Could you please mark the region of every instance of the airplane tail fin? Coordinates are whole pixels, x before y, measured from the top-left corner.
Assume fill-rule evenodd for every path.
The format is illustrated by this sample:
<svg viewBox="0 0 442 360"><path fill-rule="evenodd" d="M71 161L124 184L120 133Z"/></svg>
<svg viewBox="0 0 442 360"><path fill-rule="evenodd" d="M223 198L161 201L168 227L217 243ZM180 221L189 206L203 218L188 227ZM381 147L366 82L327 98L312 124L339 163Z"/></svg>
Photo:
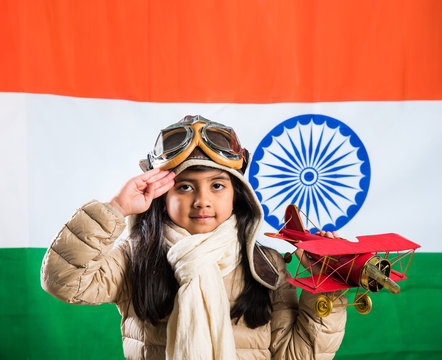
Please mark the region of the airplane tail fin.
<svg viewBox="0 0 442 360"><path fill-rule="evenodd" d="M301 219L299 213L297 206L293 204L292 204L287 207L285 214L285 228L289 230L293 230L301 232L305 232L305 229Z"/></svg>

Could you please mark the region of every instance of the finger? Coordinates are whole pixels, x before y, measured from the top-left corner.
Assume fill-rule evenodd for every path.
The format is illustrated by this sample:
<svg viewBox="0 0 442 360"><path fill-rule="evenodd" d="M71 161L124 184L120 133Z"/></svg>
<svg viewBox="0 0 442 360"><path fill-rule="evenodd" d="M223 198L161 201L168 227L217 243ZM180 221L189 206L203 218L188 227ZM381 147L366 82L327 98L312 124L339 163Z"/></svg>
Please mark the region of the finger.
<svg viewBox="0 0 442 360"><path fill-rule="evenodd" d="M295 254L299 260L300 260L303 254L303 250L299 248L298 247L295 251Z"/></svg>
<svg viewBox="0 0 442 360"><path fill-rule="evenodd" d="M308 266L308 260L304 254L304 250L299 248L296 251L295 249L295 254L298 259L304 267L305 268L309 267Z"/></svg>
<svg viewBox="0 0 442 360"><path fill-rule="evenodd" d="M333 234L329 231L327 231L325 235L325 236L329 238L333 238Z"/></svg>
<svg viewBox="0 0 442 360"><path fill-rule="evenodd" d="M132 183L136 185L137 188L141 188L141 189L145 188L146 180L147 179L160 172L160 169L154 169L143 173L134 177L129 180L128 184Z"/></svg>
<svg viewBox="0 0 442 360"><path fill-rule="evenodd" d="M175 182L174 177L175 179L175 174L174 172L170 172L164 176L159 178L155 181L151 182L149 179L148 184L149 185L150 185L153 191L154 190L164 185L164 184L172 182L173 185Z"/></svg>
<svg viewBox="0 0 442 360"><path fill-rule="evenodd" d="M174 180L170 180L172 181L167 182L160 186L155 188L155 189L153 192L153 198L156 198L164 194L170 190L174 185L175 184Z"/></svg>
<svg viewBox="0 0 442 360"><path fill-rule="evenodd" d="M325 236L325 231L321 230L321 231L316 232L316 235L321 236Z"/></svg>
<svg viewBox="0 0 442 360"><path fill-rule="evenodd" d="M142 180L149 184L152 184L164 178L169 177L175 177L175 173L164 170L159 170L159 171L152 174L148 174L148 172L144 173L144 177L142 177Z"/></svg>
<svg viewBox="0 0 442 360"><path fill-rule="evenodd" d="M147 190L145 196L149 197L150 195L154 198L161 196L173 187L175 183L175 174L172 172L165 177L157 181L150 185Z"/></svg>
<svg viewBox="0 0 442 360"><path fill-rule="evenodd" d="M162 171L158 168L154 168L156 169L149 170L135 177L143 180L147 179L161 172Z"/></svg>
<svg viewBox="0 0 442 360"><path fill-rule="evenodd" d="M154 169L154 170L149 171L135 178L135 183L138 189L139 190L143 192L150 186L157 186L157 183L162 181L164 179L172 179L175 177L175 173L166 171L162 171L158 169Z"/></svg>
<svg viewBox="0 0 442 360"><path fill-rule="evenodd" d="M337 232L336 231L332 231L334 232L332 233L334 237L335 238L339 238L339 236Z"/></svg>

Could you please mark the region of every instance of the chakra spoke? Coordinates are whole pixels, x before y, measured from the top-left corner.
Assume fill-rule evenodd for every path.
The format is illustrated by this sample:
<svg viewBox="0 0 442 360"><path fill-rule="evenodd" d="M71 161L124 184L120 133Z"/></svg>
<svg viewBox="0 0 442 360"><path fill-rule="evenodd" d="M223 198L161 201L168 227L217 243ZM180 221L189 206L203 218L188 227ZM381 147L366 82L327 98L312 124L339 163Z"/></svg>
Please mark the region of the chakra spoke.
<svg viewBox="0 0 442 360"><path fill-rule="evenodd" d="M295 180L291 179L293 180L288 180L275 183L272 184L265 187L260 188L261 190L266 189L277 187L285 185L289 183L293 183L297 180Z"/></svg>
<svg viewBox="0 0 442 360"><path fill-rule="evenodd" d="M350 189L354 189L357 190L360 188L358 187L351 186L337 181L328 180L324 179L321 179L320 183L324 183L324 182L330 185L333 185Z"/></svg>
<svg viewBox="0 0 442 360"><path fill-rule="evenodd" d="M322 185L318 185L317 189L319 189L325 198L338 208L341 212L343 212L342 208L337 204L330 194L323 190L321 186Z"/></svg>
<svg viewBox="0 0 442 360"><path fill-rule="evenodd" d="M314 156L312 160L312 164L313 168L316 161L318 154L319 153L322 142L322 140L324 132L324 127L322 127L321 134L318 141L315 152Z"/></svg>
<svg viewBox="0 0 442 360"><path fill-rule="evenodd" d="M330 169L329 169L326 171L321 172L324 173L324 174L336 172L349 167L356 165L359 165L355 163L351 163L353 164L348 164L340 166Z"/></svg>
<svg viewBox="0 0 442 360"><path fill-rule="evenodd" d="M282 172L285 172L294 173L291 169L284 167L271 164L265 163L263 164L270 167L271 167Z"/></svg>
<svg viewBox="0 0 442 360"><path fill-rule="evenodd" d="M327 151L331 144L334 139L335 135L335 132L332 137L329 140L327 144L326 144L319 157L318 160L318 162L317 164L316 162L314 166L317 168L319 163L320 165L322 161L323 163L323 157L326 155Z"/></svg>
<svg viewBox="0 0 442 360"><path fill-rule="evenodd" d="M294 187L291 185L288 186L282 189L270 197L271 198L266 199L266 201L268 201L282 194L287 192Z"/></svg>
<svg viewBox="0 0 442 360"><path fill-rule="evenodd" d="M311 163L313 150L313 130L314 129L310 128L310 132L309 147L308 153L309 153L308 161L307 162L309 167L311 167Z"/></svg>
<svg viewBox="0 0 442 360"><path fill-rule="evenodd" d="M299 196L300 196L303 189L299 186L290 203L293 204L299 203L297 201L297 200Z"/></svg>
<svg viewBox="0 0 442 360"><path fill-rule="evenodd" d="M274 210L278 209L281 205L285 203L285 201L291 197L296 190L296 186L293 190L288 193L274 209Z"/></svg>
<svg viewBox="0 0 442 360"><path fill-rule="evenodd" d="M284 153L295 165L298 170L302 169L302 166L290 152L277 141L276 141L280 147L284 152Z"/></svg>
<svg viewBox="0 0 442 360"><path fill-rule="evenodd" d="M318 169L322 169L325 165L338 151L344 144L347 141L345 140L340 144L332 151L322 160L321 164L318 164Z"/></svg>
<svg viewBox="0 0 442 360"><path fill-rule="evenodd" d="M288 138L292 146L293 151L294 151L296 156L300 161L303 167L307 166L306 165L298 150L298 149L294 143L292 138L288 135Z"/></svg>
<svg viewBox="0 0 442 360"><path fill-rule="evenodd" d="M292 178L295 176L292 174L270 174L268 175L261 175L258 177L269 178Z"/></svg>
<svg viewBox="0 0 442 360"><path fill-rule="evenodd" d="M306 213L307 219L310 219L310 213L311 201L309 188L306 187L305 191L306 197Z"/></svg>
<svg viewBox="0 0 442 360"><path fill-rule="evenodd" d="M342 174L332 174L324 175L324 173L321 173L321 178L352 178L356 177L360 178L362 176L358 175Z"/></svg>
<svg viewBox="0 0 442 360"><path fill-rule="evenodd" d="M350 202L352 201L347 197L337 191L331 187L324 184L322 184L323 187L330 192L349 201Z"/></svg>
<svg viewBox="0 0 442 360"><path fill-rule="evenodd" d="M305 187L303 187L301 193L301 197L299 201L299 208L303 208L304 207L304 203L305 195L307 191L307 188Z"/></svg>
<svg viewBox="0 0 442 360"><path fill-rule="evenodd" d="M307 167L308 165L308 163L306 154L306 150L304 141L303 137L301 133L301 128L299 127L298 129L300 138L301 148L302 153L303 157L303 165L304 163Z"/></svg>
<svg viewBox="0 0 442 360"><path fill-rule="evenodd" d="M310 186L309 191L311 194L311 196L313 204L313 208L314 208L317 219L320 219L319 211L317 202L316 197L313 193L314 191L312 186L311 188ZM319 226L322 224L318 223Z"/></svg>
<svg viewBox="0 0 442 360"><path fill-rule="evenodd" d="M325 164L318 169L320 170L325 169L337 163L352 153L354 151L351 151L337 158L332 160L326 164Z"/></svg>
<svg viewBox="0 0 442 360"><path fill-rule="evenodd" d="M268 152L281 162L286 165L292 168L296 171L299 171L299 167L297 167L287 160L283 158L283 157L276 154L270 151Z"/></svg>
<svg viewBox="0 0 442 360"><path fill-rule="evenodd" d="M317 186L313 187L313 189L314 193L315 191L316 196L319 200L323 208L327 213L329 217L330 220L333 220L332 216L328 208L328 207L325 202L324 199L319 191L320 190L322 190L318 187ZM325 194L324 194L324 196L329 196ZM318 217L319 219L319 215L318 213Z"/></svg>

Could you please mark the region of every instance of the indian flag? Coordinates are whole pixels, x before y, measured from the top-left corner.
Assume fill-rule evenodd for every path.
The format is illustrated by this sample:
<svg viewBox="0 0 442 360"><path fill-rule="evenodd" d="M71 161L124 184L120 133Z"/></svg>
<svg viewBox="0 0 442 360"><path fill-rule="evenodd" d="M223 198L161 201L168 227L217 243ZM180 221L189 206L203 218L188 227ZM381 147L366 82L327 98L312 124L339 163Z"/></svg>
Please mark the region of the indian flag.
<svg viewBox="0 0 442 360"><path fill-rule="evenodd" d="M395 232L423 246L415 254L398 296L384 290L372 296L373 310L362 316L349 306L345 338L335 359L375 358L380 359L441 359L440 306L442 295L441 189L442 167L442 3L438 0L392 1L231 1L98 1L5 0L0 5L0 138L1 172L0 263L1 359L119 359L123 357L117 309L112 305L78 306L66 305L42 291L38 274L45 250L76 208L93 198L107 202L129 177L139 174L138 161L150 151L159 129L189 114L198 114L233 127L253 156L248 176L267 213L263 231L274 231L282 223L283 209L291 202L298 203L317 227L335 229L344 237ZM263 236L259 240L285 253L289 246Z"/></svg>

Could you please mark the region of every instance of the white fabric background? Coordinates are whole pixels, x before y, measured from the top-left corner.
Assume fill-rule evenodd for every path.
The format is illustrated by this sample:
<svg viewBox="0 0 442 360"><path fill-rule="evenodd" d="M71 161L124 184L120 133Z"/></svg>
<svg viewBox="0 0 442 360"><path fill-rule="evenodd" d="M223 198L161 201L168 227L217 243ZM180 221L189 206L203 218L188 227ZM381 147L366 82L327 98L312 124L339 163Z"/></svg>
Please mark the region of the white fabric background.
<svg viewBox="0 0 442 360"><path fill-rule="evenodd" d="M80 205L93 198L107 202L129 178L139 174L138 161L150 151L159 130L189 114L198 114L234 127L244 146L253 152L263 137L277 124L294 116L313 113L333 117L345 123L358 135L368 152L371 168L371 180L368 195L361 209L351 221L339 231L341 235L351 239L358 235L395 232L422 245L422 252L442 252L442 247L438 234L442 218L440 180L442 176L442 101L367 102L249 104L213 104L143 103L119 100L89 99L58 96L15 93L0 93L0 154L1 163L0 190L1 194L0 217L1 234L0 247L47 247L60 228ZM261 235L259 241L284 252L292 246ZM274 230L269 226L265 225L261 232Z"/></svg>

